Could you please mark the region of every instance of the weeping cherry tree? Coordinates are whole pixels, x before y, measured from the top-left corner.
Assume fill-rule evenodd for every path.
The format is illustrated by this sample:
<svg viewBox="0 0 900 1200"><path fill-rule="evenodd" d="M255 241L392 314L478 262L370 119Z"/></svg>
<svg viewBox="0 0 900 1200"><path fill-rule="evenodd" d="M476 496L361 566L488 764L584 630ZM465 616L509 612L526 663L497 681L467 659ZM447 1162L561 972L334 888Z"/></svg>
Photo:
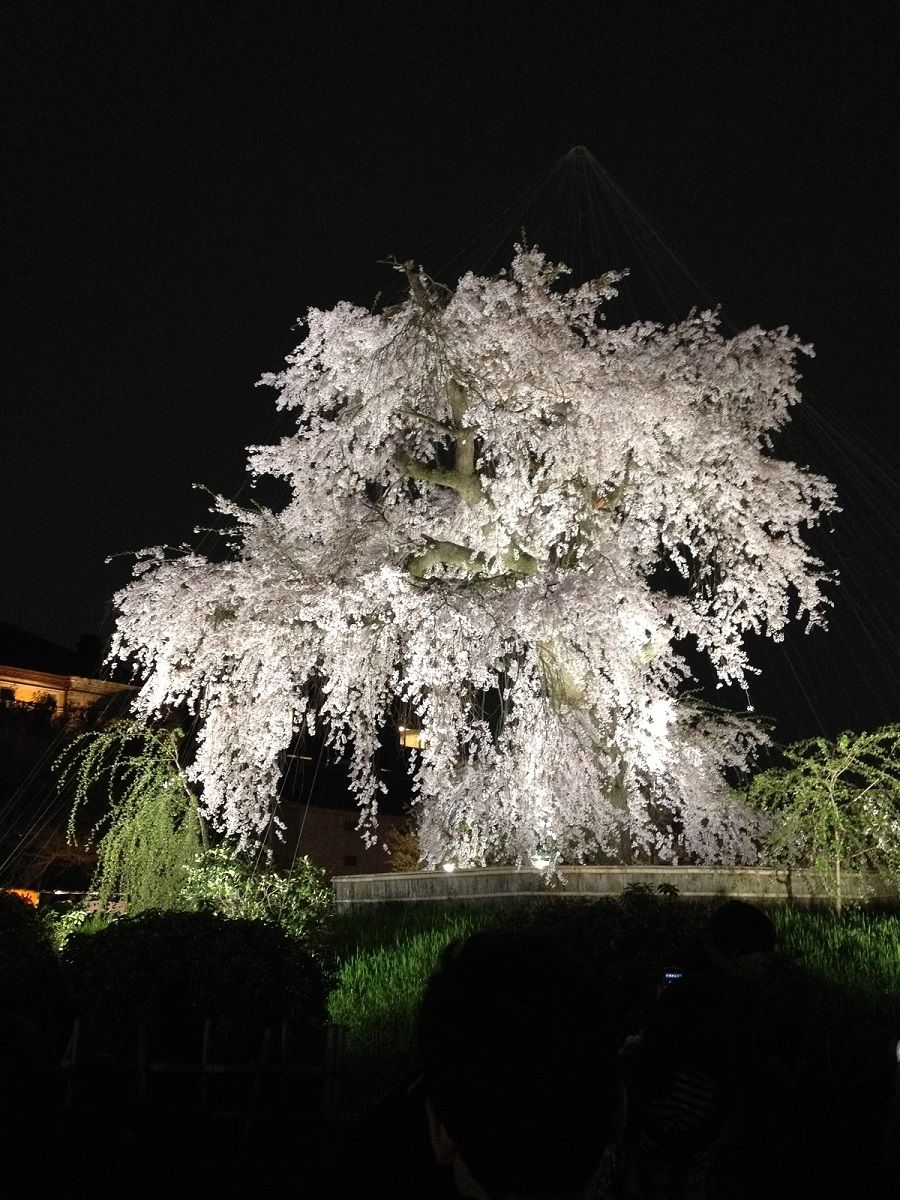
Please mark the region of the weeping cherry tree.
<svg viewBox="0 0 900 1200"><path fill-rule="evenodd" d="M211 824L246 844L269 825L284 752L300 731L316 734L347 761L364 837L374 840L381 784L374 763L383 727L404 710L421 733L410 766L423 858L428 864L581 860L588 854L646 854L662 861L752 862L763 819L746 808L725 777L746 767L762 737L749 718L693 701L689 654L706 658L720 683L743 685L751 668L744 643L748 632L780 638L790 619L822 625L827 575L803 540L803 530L836 505L829 481L775 455L772 439L798 400L796 354L811 352L783 328L722 336L715 312L696 313L669 328L647 322L611 329L602 316L620 274L566 289L567 269L518 246L510 269L491 279L468 274L448 290L411 263L397 265L409 290L398 305L374 313L347 303L307 313L305 337L280 374L266 376L297 426L280 444L250 449L249 472L286 480L291 498L278 512L216 502L230 526L230 558L216 563L194 552L143 551L131 582L119 595L113 658L133 661L142 681L136 711L146 719L169 705L187 704L199 720L198 750L189 771Z"/></svg>

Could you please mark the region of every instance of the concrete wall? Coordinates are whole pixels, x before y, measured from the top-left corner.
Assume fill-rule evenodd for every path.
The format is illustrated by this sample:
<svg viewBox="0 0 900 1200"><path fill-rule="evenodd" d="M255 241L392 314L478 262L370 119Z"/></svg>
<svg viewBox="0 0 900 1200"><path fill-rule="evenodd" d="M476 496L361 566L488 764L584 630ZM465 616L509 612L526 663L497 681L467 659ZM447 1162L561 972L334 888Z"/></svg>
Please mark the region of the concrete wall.
<svg viewBox="0 0 900 1200"><path fill-rule="evenodd" d="M749 868L699 867L572 867L563 868L561 877L548 883L539 870L506 868L357 875L348 875L332 880L337 905L349 907L369 904L448 901L482 904L515 904L531 900L619 895L629 884L674 884L682 897L711 898L727 896L755 901L796 901L804 903L829 899L820 879L812 872ZM848 900L887 895L872 877L852 876L845 878L844 898Z"/></svg>

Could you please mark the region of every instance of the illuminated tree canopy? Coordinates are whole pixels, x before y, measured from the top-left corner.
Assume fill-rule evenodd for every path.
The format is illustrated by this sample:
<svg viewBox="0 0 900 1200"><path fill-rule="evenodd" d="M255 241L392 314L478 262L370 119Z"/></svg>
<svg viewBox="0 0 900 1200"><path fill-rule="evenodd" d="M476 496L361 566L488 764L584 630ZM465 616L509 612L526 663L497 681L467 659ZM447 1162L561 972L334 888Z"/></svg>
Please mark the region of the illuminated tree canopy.
<svg viewBox="0 0 900 1200"><path fill-rule="evenodd" d="M292 497L280 511L245 510L223 499L216 506L232 523L230 561L154 549L141 554L133 580L119 595L114 657L134 660L144 682L136 705L145 718L172 704L187 704L199 718L198 750L190 770L211 823L245 842L267 826L280 776L280 755L301 729L320 733L348 762L365 835L373 838L381 784L373 764L380 728L403 706L424 733L411 762L422 852L428 863L526 862L538 853L560 862L630 846L664 860L752 861L759 821L728 787L722 771L745 766L761 736L746 717L706 709L691 699L685 640L709 661L720 683L743 683L750 668L743 640L750 631L779 639L790 619L822 624L827 575L802 538L803 529L836 505L829 481L775 456L771 440L798 400L796 354L810 351L783 328L722 336L715 312L695 313L671 328L645 322L610 329L601 313L615 295L616 274L566 290L565 271L536 250L518 248L510 269L491 279L467 274L450 290L407 263L408 297L378 313L347 304L307 313L307 333L281 373L264 377L296 417L296 430L277 445L251 448L249 471L283 478Z"/></svg>

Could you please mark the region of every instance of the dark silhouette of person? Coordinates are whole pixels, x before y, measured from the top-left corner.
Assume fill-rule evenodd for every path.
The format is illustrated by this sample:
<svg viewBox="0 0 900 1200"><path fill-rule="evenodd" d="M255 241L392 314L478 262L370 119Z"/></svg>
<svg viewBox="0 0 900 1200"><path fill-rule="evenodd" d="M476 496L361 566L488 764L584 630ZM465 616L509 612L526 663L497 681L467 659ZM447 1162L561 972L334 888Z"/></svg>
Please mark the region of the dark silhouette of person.
<svg viewBox="0 0 900 1200"><path fill-rule="evenodd" d="M607 1148L615 1141L624 1119L624 1103L615 1038L604 991L589 970L554 943L534 936L486 930L448 948L426 988L419 1013L418 1033L427 1116L434 1155L452 1174L457 1195L486 1200L584 1200L600 1195Z"/></svg>
<svg viewBox="0 0 900 1200"><path fill-rule="evenodd" d="M775 928L766 914L748 903L728 900L714 912L680 977L664 987L642 1036L637 1075L633 1087L635 1102L629 1139L632 1179L627 1194L650 1200L701 1200L743 1194L736 1176L750 1165L745 1161L739 1169L723 1148L737 1141L746 1146L753 1114L765 1100L769 1064L764 1023L755 986L776 943ZM719 1166L731 1159L724 1182Z"/></svg>

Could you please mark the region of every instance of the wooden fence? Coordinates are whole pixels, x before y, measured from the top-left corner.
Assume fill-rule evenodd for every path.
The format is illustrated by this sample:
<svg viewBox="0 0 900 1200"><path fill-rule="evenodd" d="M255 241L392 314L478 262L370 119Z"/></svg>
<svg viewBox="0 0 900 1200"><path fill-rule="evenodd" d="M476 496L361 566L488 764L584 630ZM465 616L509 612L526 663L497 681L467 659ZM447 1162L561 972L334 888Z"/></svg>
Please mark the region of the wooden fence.
<svg viewBox="0 0 900 1200"><path fill-rule="evenodd" d="M155 1100L165 1089L165 1081L177 1081L183 1090L189 1088L198 1107L208 1114L244 1125L249 1131L260 1112L276 1103L309 1110L314 1107L325 1121L340 1117L344 1100L345 1030L341 1025L326 1025L320 1039L303 1038L304 1050L297 1054L293 1028L285 1021L278 1030L266 1027L254 1052L228 1059L214 1055L215 1026L206 1019L197 1040L197 1058L177 1061L152 1056L148 1025L139 1025L134 1032L134 1053L128 1060L110 1053L95 1039L92 1047L89 1029L81 1018L76 1019L62 1063L69 1105L76 1104L84 1084L99 1073L114 1074L141 1103ZM310 1041L319 1041L318 1052L310 1051Z"/></svg>

